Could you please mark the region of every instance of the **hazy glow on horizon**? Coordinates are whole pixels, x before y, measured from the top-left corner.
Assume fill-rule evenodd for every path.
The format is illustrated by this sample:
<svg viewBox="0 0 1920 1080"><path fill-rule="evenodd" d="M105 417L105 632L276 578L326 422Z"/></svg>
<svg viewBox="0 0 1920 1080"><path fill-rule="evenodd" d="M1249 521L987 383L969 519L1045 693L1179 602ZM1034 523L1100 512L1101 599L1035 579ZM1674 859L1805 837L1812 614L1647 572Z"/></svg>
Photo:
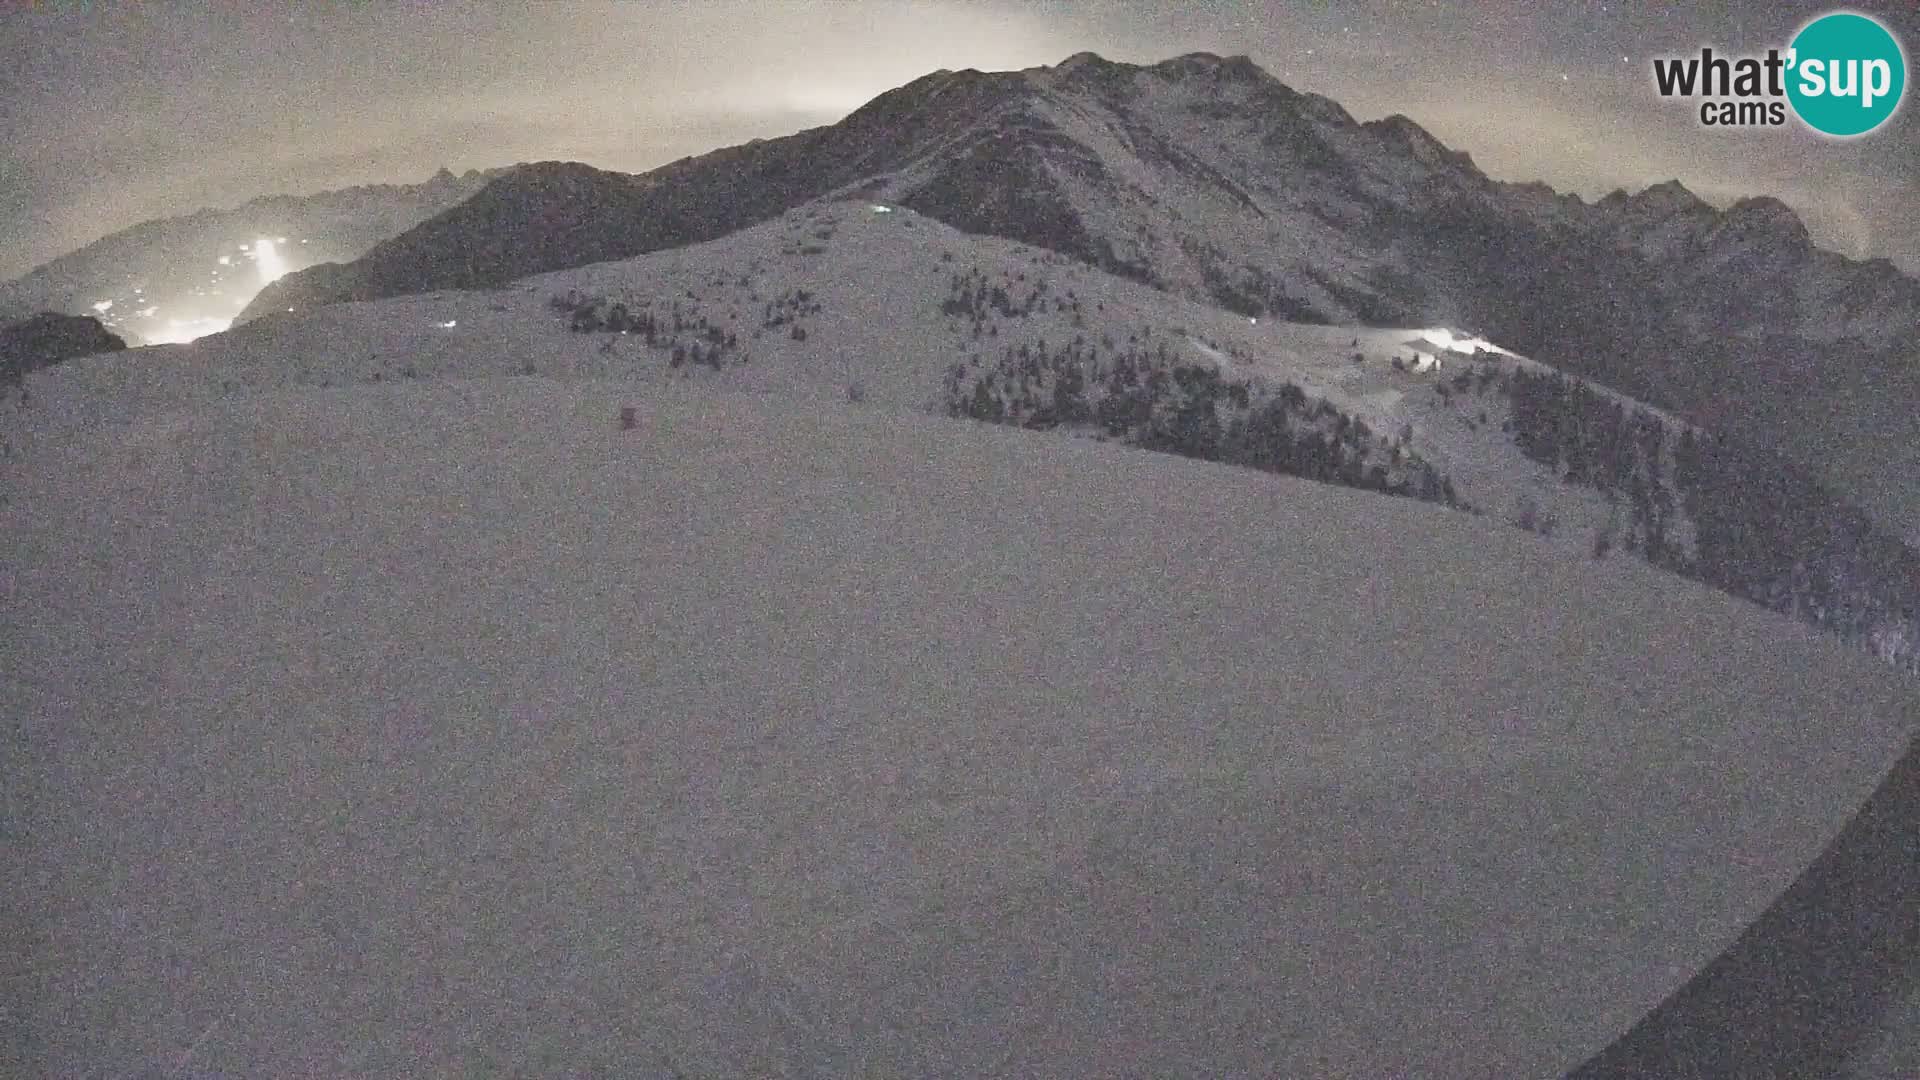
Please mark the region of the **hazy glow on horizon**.
<svg viewBox="0 0 1920 1080"><path fill-rule="evenodd" d="M230 329L240 313L265 287L308 264L308 259L288 260L282 253L282 247L293 242L290 238L258 236L215 257L206 281L188 290L184 281L179 292L167 306L168 318L158 318L163 306L144 296L144 286L134 286L131 294L95 301L91 306L108 329L132 335L140 344L157 345L186 343ZM245 260L253 261L256 278L228 270Z"/></svg>
<svg viewBox="0 0 1920 1080"><path fill-rule="evenodd" d="M274 240L262 237L257 239L254 245L254 257L258 266L262 286L272 283L287 274L290 269L285 261L277 252Z"/></svg>
<svg viewBox="0 0 1920 1080"><path fill-rule="evenodd" d="M164 329L142 333L143 338L152 344L181 344L227 330L231 325L231 319L195 318L186 320L176 319L168 320Z"/></svg>

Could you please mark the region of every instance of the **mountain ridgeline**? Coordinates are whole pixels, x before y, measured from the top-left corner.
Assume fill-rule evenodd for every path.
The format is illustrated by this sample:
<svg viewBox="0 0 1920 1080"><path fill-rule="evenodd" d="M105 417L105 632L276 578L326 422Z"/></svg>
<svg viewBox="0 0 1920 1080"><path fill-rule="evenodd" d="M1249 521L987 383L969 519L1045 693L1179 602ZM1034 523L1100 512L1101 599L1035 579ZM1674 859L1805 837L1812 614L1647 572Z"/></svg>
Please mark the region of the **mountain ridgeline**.
<svg viewBox="0 0 1920 1080"><path fill-rule="evenodd" d="M334 303L506 286L530 277L692 247L836 204L889 206L977 237L1032 246L1166 300L1256 319L1369 327L1465 326L1532 360L1482 364L1432 380L1420 414L1483 441L1507 467L1526 464L1600 511L1581 520L1599 557L1619 550L1839 633L1909 666L1920 645L1920 562L1885 525L1846 500L1768 419L1823 382L1870 387L1896 369L1920 331L1920 285L1883 260L1857 261L1817 248L1789 208L1764 196L1716 209L1674 182L1589 203L1540 185L1498 182L1402 115L1361 123L1330 99L1289 89L1246 58L1193 54L1142 67L1081 53L1056 66L1016 72L939 71L879 96L837 124L716 151L633 176L560 161L520 166L351 262L318 265L269 285L244 313L268 327ZM958 269L940 314L971 328L954 351L921 342L947 380L934 408L978 420L1080 431L1149 448L1422 499L1554 532L1559 504L1509 506L1515 488L1450 474L1463 463L1392 423L1369 427L1354 410L1281 379L1239 377L1227 366L1255 356L1198 362L1180 333L1150 342L1074 301L1072 342L992 337L1058 297L1014 302ZM725 373L777 347L760 335L777 329L798 347L809 330L773 307L808 292L804 275L769 296L744 283L733 303L766 310L759 326L714 306L696 332L690 282L665 295L555 298L573 329L635 335L679 377ZM821 240L790 237L794 251L762 251L751 264L813 257ZM752 265L715 267L712 288L755 280ZM904 321L892 330L901 349L918 340Z"/></svg>
<svg viewBox="0 0 1920 1080"><path fill-rule="evenodd" d="M673 272L626 276L613 266L590 273L601 288L551 294L547 306L575 334L593 338L594 369L654 378L734 381L791 369L821 354L843 357L849 399L865 399L865 379L885 378L890 355L912 354L918 367L945 361L932 408L951 417L1074 435L1431 503L1503 521L1546 537L1577 557L1634 559L1702 583L1839 636L1903 669L1920 667L1920 557L1883 526L1835 494L1819 475L1749 437L1704 429L1578 377L1506 352L1481 350L1421 373L1369 351L1396 334L1329 335L1318 361L1298 354L1317 327L1255 326L1217 312L1209 331L1187 321L1196 309L1129 283L1103 289L1063 256L957 257L937 240L922 253L933 267L889 274L945 281L917 293L918 313L892 299L877 307L860 304L858 274L849 258L774 282L817 281L827 290L763 287L761 278L777 260L826 260L848 231L909 233L907 215L893 231L857 223L886 217L841 205L811 208L773 235L733 238L734 255L676 262ZM1267 367L1261 354L1277 347L1297 351L1295 360ZM1144 310L1124 298L1130 291L1149 300ZM855 249L881 257L871 240Z"/></svg>
<svg viewBox="0 0 1920 1080"><path fill-rule="evenodd" d="M1859 262L1816 248L1793 213L1773 198L1748 199L1720 212L1674 183L1587 203L1537 184L1498 183L1403 116L1360 124L1332 100L1291 90L1246 59L1195 54L1143 67L1080 54L1055 67L1016 72L940 71L882 95L835 125L725 149L632 177L565 162L521 166L497 178L476 196L347 262L292 275L258 298L247 314L445 289L497 286L527 275L714 239L830 193L859 194L909 207L958 228L1041 245L1145 283L1240 311L1314 321L1471 325L1521 351L1556 362L1660 347L1668 357L1692 356L1703 342L1730 343L1714 352L1837 346L1847 358L1890 355L1920 323L1920 285L1883 260ZM1691 386L1684 372L1637 372L1677 393Z"/></svg>
<svg viewBox="0 0 1920 1080"><path fill-rule="evenodd" d="M309 241L301 249L302 258L355 258L379 242L463 202L504 170L471 170L461 176L444 169L423 183L406 185L368 185L306 195L265 196L230 209L206 209L189 215L155 220L116 232L0 285L0 320L19 320L42 310L84 315L100 310L94 305L106 300L120 300L115 317L129 308L153 305L164 316L195 305L195 291L208 289L208 272L223 253L260 236L290 235Z"/></svg>
<svg viewBox="0 0 1920 1080"><path fill-rule="evenodd" d="M1829 473L1866 476L1879 489L1901 486L1898 455L1849 443L1825 407L1912 382L1912 343L1920 338L1920 284L1883 259L1857 261L1817 247L1792 211L1776 199L1756 196L1717 210L1674 181L1589 202L1536 183L1497 182L1403 115L1360 123L1333 100L1287 87L1246 58L1193 54L1150 65L1120 64L1083 52L1055 66L1012 72L938 71L881 95L836 124L716 151L633 176L558 161L510 169L472 198L347 262L319 265L269 286L240 319L322 304L461 288L494 288L526 276L716 239L822 197L857 197L906 207L964 231L1035 244L1143 284L1250 316L1325 323L1468 326L1509 348L1718 429L1744 429L1808 462L1807 448L1847 444L1848 461ZM1884 521L1920 537L1920 493L1884 501ZM1787 415L1815 417L1813 433L1776 430Z"/></svg>
<svg viewBox="0 0 1920 1080"><path fill-rule="evenodd" d="M1920 553L1829 490L1812 471L1753 441L1673 423L1558 372L1487 362L1461 371L1433 388L1463 418L1494 400L1506 418L1499 435L1569 489L1595 492L1615 510L1590 538L1595 560L1621 552L1836 635L1903 669L1920 671ZM948 371L944 403L947 415L1035 429L1078 428L1137 447L1430 502L1478 514L1488 512L1458 495L1453 480L1409 445L1412 434L1377 433L1335 405L1287 382L1277 387L1222 376L1220 368L1130 346L1107 354L1077 338L1051 351L1011 345L995 364L956 362ZM1511 524L1550 536L1559 527L1551 511L1528 499L1518 507Z"/></svg>

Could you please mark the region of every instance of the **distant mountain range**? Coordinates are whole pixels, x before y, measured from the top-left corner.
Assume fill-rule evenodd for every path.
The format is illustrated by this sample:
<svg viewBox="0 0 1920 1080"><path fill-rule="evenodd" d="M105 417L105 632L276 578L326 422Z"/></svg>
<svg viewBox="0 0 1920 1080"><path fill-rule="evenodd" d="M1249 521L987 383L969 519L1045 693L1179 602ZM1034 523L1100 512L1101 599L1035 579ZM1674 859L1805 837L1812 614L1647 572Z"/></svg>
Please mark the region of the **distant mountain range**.
<svg viewBox="0 0 1920 1080"><path fill-rule="evenodd" d="M508 170L476 195L345 263L316 266L270 285L241 316L450 288L496 287L524 276L714 239L825 195L857 195L904 206L963 230L1033 243L1160 289L1246 314L1331 323L1468 326L1514 349L1721 429L1748 429L1849 479L1905 534L1920 537L1920 485L1908 485L1898 439L1856 437L1844 424L1857 403L1897 399L1920 384L1920 283L1883 259L1857 261L1817 247L1790 208L1767 196L1716 209L1675 181L1590 202L1539 185L1495 181L1403 115L1361 124L1331 99L1290 89L1245 58L1196 53L1152 65L1125 65L1083 52L1056 66L1016 72L939 71L880 96L835 125L728 148L634 176L555 161ZM1842 459L1816 460L1831 446L1843 446Z"/></svg>
<svg viewBox="0 0 1920 1080"><path fill-rule="evenodd" d="M303 196L263 196L231 209L207 209L185 216L150 221L110 235L0 285L0 321L13 321L41 311L101 315L115 330L140 342L158 336L173 321L223 326L257 290L258 280L250 268L232 269L231 264L246 261L242 245L254 245L259 238L288 238L278 255L294 266L357 257L375 244L440 213L473 195L503 170L471 171L458 176L445 169L423 183L408 185L368 185Z"/></svg>
<svg viewBox="0 0 1920 1080"><path fill-rule="evenodd" d="M35 404L14 422L24 433L109 424L296 386L361 387L411 379L616 378L648 395L691 385L823 404L852 399L883 410L939 414L1099 440L1446 505L1537 533L1566 560L1640 560L1825 629L1904 668L1920 664L1920 557L1811 475L1751 440L1713 433L1449 327L1324 325L1249 316L1115 275L1048 249L952 228L903 207L861 199L822 199L717 240L520 279L502 290L454 290L282 312L176 350L150 351L131 364L105 358L68 363L31 387Z"/></svg>
<svg viewBox="0 0 1920 1080"><path fill-rule="evenodd" d="M1332 322L1472 325L1524 352L1583 365L1683 406L1711 407L1726 363L1759 361L1769 378L1797 378L1809 353L1878 359L1911 347L1920 319L1920 284L1884 260L1859 262L1815 247L1792 210L1773 198L1748 199L1718 211L1674 182L1589 203L1541 185L1496 182L1402 115L1361 124L1330 99L1291 90L1245 58L1192 54L1147 67L1117 63L1083 52L1054 67L1017 72L941 71L882 95L836 125L713 152L633 177L560 162L510 170L476 196L343 265L315 267L268 288L241 318L297 306L502 283L527 275L714 238L826 194L856 192L903 205L959 228L1038 244L1145 283L1250 314Z"/></svg>

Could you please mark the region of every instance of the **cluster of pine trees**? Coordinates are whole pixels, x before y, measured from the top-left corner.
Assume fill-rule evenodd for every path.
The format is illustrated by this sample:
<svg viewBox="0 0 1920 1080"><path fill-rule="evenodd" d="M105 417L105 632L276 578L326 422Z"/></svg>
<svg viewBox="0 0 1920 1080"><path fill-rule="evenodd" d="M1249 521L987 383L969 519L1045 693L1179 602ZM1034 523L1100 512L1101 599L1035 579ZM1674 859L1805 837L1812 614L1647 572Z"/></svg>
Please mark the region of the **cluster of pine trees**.
<svg viewBox="0 0 1920 1080"><path fill-rule="evenodd" d="M1920 556L1854 507L1834 496L1810 471L1768 450L1731 438L1686 433L1676 453L1676 479L1697 534L1695 568L1700 578L1728 591L1855 640L1871 640L1893 629L1910 633L1920 622ZM1905 661L1920 661L1920 652L1910 652Z"/></svg>
<svg viewBox="0 0 1920 1080"><path fill-rule="evenodd" d="M978 338L988 326L992 315L1004 318L1026 318L1037 312L1055 312L1071 315L1076 326L1084 325L1084 314L1081 301L1070 288L1063 294L1054 292L1046 278L1037 276L1030 282L1024 270L990 283L985 273L976 267L965 273L950 274L948 294L940 306L941 313L950 318L966 318L972 322L972 336Z"/></svg>
<svg viewBox="0 0 1920 1080"><path fill-rule="evenodd" d="M1324 400L1312 399L1291 383L1274 391L1223 377L1215 367L1182 362L1163 345L1150 351L1136 343L1106 351L1078 336L1054 349L1045 344L1008 346L990 367L976 357L948 368L944 401L948 415L1033 428L1082 427L1128 445L1466 508L1449 479L1409 449L1403 439L1387 439Z"/></svg>
<svg viewBox="0 0 1920 1080"><path fill-rule="evenodd" d="M805 332L799 322L805 317L819 314L822 308L814 294L805 289L791 289L765 303L762 315L762 329L776 329L787 325L797 340L805 340Z"/></svg>
<svg viewBox="0 0 1920 1080"><path fill-rule="evenodd" d="M656 314L650 301L641 301L630 307L626 302L586 296L576 290L550 299L550 308L569 317L569 329L576 333L628 334L637 338L648 347L665 351L671 368L705 365L718 372L728 361L742 356L737 333L718 326L696 308L683 308L678 298L670 302L664 312Z"/></svg>
<svg viewBox="0 0 1920 1080"><path fill-rule="evenodd" d="M1522 371L1508 379L1514 442L1528 457L1561 469L1566 480L1622 496L1632 504L1639 554L1648 561L1878 651L1887 660L1910 668L1920 664L1920 555L1828 490L1812 472L1769 450L1736 437L1679 429L1646 410L1631 411L1581 382L1556 373ZM1671 539L1680 512L1692 526L1692 554Z"/></svg>
<svg viewBox="0 0 1920 1080"><path fill-rule="evenodd" d="M1325 324L1329 320L1308 302L1292 294L1284 283L1259 266L1246 264L1231 269L1225 255L1215 246L1190 240L1183 243L1186 253L1199 269L1207 292L1221 307L1244 316L1271 316L1295 322Z"/></svg>
<svg viewBox="0 0 1920 1080"><path fill-rule="evenodd" d="M1675 569L1685 561L1684 549L1675 536L1675 502L1667 462L1671 454L1667 424L1656 414L1641 407L1629 411L1621 401L1556 372L1520 369L1497 376L1510 404L1510 432L1515 445L1527 457L1557 471L1565 482L1596 489L1627 508L1627 522L1620 543L1652 564Z"/></svg>

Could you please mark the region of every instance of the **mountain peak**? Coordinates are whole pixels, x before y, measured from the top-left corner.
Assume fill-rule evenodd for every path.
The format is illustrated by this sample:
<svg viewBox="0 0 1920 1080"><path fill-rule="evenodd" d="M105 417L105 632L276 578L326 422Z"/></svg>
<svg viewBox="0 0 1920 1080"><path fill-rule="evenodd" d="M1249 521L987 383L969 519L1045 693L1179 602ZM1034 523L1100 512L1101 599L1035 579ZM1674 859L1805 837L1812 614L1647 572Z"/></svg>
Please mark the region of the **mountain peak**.
<svg viewBox="0 0 1920 1080"><path fill-rule="evenodd" d="M1075 82L1091 78L1098 80L1129 77L1137 73L1148 72L1174 82L1196 79L1251 84L1274 82L1273 78L1246 55L1224 57L1208 52L1192 52L1150 65L1137 65L1108 59L1092 51L1080 51L1050 68L1031 69L1033 73L1044 73L1064 82Z"/></svg>
<svg viewBox="0 0 1920 1080"><path fill-rule="evenodd" d="M1435 168L1450 165L1473 169L1474 165L1470 156L1464 151L1452 151L1412 119L1402 114L1395 114L1364 124L1363 128L1405 150L1422 163Z"/></svg>
<svg viewBox="0 0 1920 1080"><path fill-rule="evenodd" d="M1791 208L1775 197L1763 195L1741 199L1726 211L1724 221L1730 226L1749 232L1762 233L1783 242L1804 245L1810 242L1809 234L1803 222Z"/></svg>
<svg viewBox="0 0 1920 1080"><path fill-rule="evenodd" d="M1271 77L1245 54L1222 57L1209 52L1197 51L1172 58L1152 66L1151 70L1168 77L1178 79L1200 76L1239 81L1258 81Z"/></svg>
<svg viewBox="0 0 1920 1080"><path fill-rule="evenodd" d="M1674 212L1707 208L1707 204L1687 188L1677 179L1670 180L1651 186L1631 197L1629 201L1661 211Z"/></svg>
<svg viewBox="0 0 1920 1080"><path fill-rule="evenodd" d="M1133 65L1109 60L1092 51L1082 51L1072 55L1051 68L1041 68L1029 73L1041 76L1044 82L1058 87L1089 86L1115 88L1127 81L1140 69Z"/></svg>
<svg viewBox="0 0 1920 1080"><path fill-rule="evenodd" d="M1092 51L1082 51L1069 56L1054 68L1057 73L1068 74L1087 68L1108 68L1121 66Z"/></svg>
<svg viewBox="0 0 1920 1080"><path fill-rule="evenodd" d="M1471 320L1527 349L1558 341L1584 352L1589 332L1560 318L1604 282L1659 309L1668 286L1697 262L1789 243L1800 230L1785 209L1762 201L1743 207L1731 224L1676 180L1605 199L1595 213L1540 186L1518 189L1495 183L1411 118L1396 114L1361 125L1330 99L1288 88L1245 57L1193 52L1149 64L1115 61L1083 49L1054 64L1015 71L936 71L878 96L835 124L674 162L635 178L562 161L523 165L464 202L378 246L346 268L288 275L249 307L249 313L447 289L490 287L532 275L716 239L830 196L870 198L969 233L1003 237L1244 315L1411 326ZM1819 315L1729 292L1723 320L1812 327ZM1847 325L1844 332L1878 344L1911 306L1904 292ZM1559 262L1571 268L1544 284L1518 268ZM1410 261L1463 269L1427 278L1404 269Z"/></svg>

